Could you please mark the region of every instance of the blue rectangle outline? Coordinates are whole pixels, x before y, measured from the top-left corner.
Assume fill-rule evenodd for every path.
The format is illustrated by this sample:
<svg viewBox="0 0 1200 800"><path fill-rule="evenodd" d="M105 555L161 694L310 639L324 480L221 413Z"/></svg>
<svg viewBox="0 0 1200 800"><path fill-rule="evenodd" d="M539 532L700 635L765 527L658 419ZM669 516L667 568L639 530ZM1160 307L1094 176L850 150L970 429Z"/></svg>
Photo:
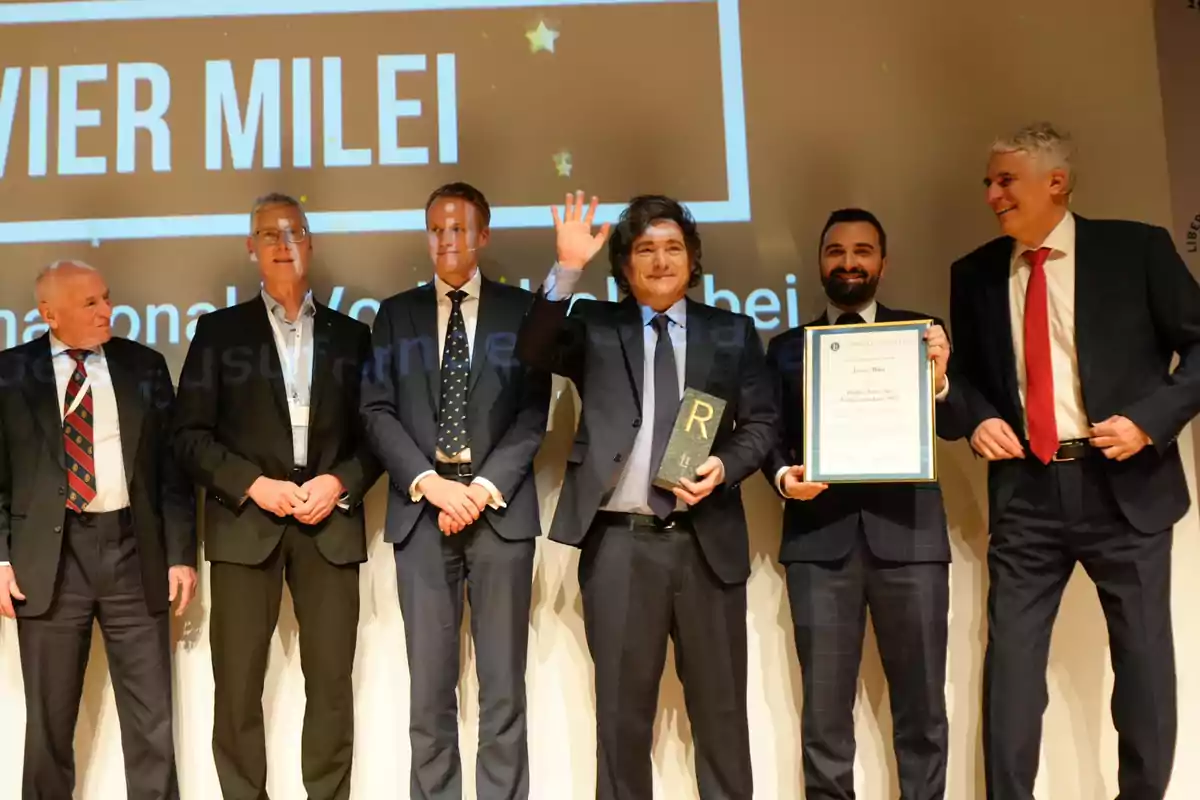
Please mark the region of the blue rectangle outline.
<svg viewBox="0 0 1200 800"><path fill-rule="evenodd" d="M684 202L699 223L749 222L751 214L738 0L440 0L294 0L285 6L264 0L98 0L94 2L24 3L0 5L0 26L18 24L256 16L304 13L360 13L536 7L717 3L722 91L727 199L718 201ZM245 213L186 215L0 222L0 245L76 241L92 242L117 240L246 235ZM422 209L319 212L308 215L314 233L367 233L417 231L425 229ZM544 206L502 206L493 208L492 228L539 228L553 225L548 203ZM615 222L624 204L603 202L596 211L596 222Z"/></svg>
<svg viewBox="0 0 1200 800"><path fill-rule="evenodd" d="M819 358L812 357L818 352L821 339L826 335L851 335L875 332L884 327L894 330L908 330L923 331L933 324L933 320L887 322L856 326L813 326L805 329L805 379L804 436L805 480L828 483L902 482L936 482L936 443L933 438L932 427L933 415L930 368L926 345L923 338L918 348L918 368L926 371L928 377L920 382L920 396L921 428L919 434L923 443L920 470L914 473L824 474L820 471L819 413L819 405L811 400L820 394L820 379Z"/></svg>

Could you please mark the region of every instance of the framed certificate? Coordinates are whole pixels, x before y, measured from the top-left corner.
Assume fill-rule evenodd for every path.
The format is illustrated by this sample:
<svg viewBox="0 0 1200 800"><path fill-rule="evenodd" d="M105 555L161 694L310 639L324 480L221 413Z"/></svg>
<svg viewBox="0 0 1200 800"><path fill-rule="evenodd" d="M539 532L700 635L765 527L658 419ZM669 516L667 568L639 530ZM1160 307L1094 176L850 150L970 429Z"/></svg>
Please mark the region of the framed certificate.
<svg viewBox="0 0 1200 800"><path fill-rule="evenodd" d="M926 482L937 480L934 414L933 367L923 333L933 324L932 320L911 321L835 326L813 326L805 330L804 429L806 480L825 483Z"/></svg>

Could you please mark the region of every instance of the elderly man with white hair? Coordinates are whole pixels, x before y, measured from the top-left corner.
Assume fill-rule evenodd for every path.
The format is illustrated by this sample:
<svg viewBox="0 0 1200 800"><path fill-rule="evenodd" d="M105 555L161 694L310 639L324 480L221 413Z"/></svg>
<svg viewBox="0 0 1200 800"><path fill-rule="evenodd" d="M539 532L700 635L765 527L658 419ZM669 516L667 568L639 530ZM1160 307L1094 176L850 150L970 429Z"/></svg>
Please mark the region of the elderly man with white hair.
<svg viewBox="0 0 1200 800"><path fill-rule="evenodd" d="M81 262L62 261L41 270L36 283L38 308L50 331L35 340L0 353L0 614L16 618L27 709L22 794L24 800L72 797L75 783L73 741L94 620L98 620L106 647L121 729L128 798L146 800L178 798L172 727L172 680L168 614L173 601L181 615L194 595L197 580L194 496L169 447L169 421L174 392L164 357L143 345L112 336L110 294L99 271Z"/></svg>
<svg viewBox="0 0 1200 800"><path fill-rule="evenodd" d="M1075 179L1070 138L1050 125L1036 123L994 143L984 180L986 198L1004 234L953 264L951 279L951 328L956 343L948 398L965 416L973 450L989 462L988 638L984 674L984 747L987 796L992 800L1032 800L1047 691L1046 672L1051 632L1063 591L1077 563L1095 583L1108 627L1114 675L1112 713L1119 740L1119 800L1153 800L1164 796L1171 775L1176 735L1176 687L1170 605L1172 527L1188 509L1189 498L1176 438L1200 408L1200 290L1163 228L1131 221L1087 219L1068 209Z"/></svg>

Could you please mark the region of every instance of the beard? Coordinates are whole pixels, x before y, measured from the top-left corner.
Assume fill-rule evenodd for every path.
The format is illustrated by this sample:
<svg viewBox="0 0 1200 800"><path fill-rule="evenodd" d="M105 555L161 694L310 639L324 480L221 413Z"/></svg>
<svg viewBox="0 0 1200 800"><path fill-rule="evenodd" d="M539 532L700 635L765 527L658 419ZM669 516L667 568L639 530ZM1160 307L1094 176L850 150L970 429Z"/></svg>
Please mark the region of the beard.
<svg viewBox="0 0 1200 800"><path fill-rule="evenodd" d="M868 276L866 272L859 270L844 270L838 269L821 281L827 296L835 305L853 307L867 304L875 295L879 276ZM853 277L862 277L861 282L852 282L847 279Z"/></svg>

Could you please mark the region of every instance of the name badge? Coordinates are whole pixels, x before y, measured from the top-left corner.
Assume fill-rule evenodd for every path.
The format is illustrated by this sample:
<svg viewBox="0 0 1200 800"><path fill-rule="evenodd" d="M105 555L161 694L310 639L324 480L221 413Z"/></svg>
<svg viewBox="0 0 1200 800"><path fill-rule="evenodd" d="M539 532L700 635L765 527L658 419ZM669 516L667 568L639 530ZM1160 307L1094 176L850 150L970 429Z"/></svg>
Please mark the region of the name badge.
<svg viewBox="0 0 1200 800"><path fill-rule="evenodd" d="M289 404L290 420L292 426L307 426L309 422L310 405Z"/></svg>

